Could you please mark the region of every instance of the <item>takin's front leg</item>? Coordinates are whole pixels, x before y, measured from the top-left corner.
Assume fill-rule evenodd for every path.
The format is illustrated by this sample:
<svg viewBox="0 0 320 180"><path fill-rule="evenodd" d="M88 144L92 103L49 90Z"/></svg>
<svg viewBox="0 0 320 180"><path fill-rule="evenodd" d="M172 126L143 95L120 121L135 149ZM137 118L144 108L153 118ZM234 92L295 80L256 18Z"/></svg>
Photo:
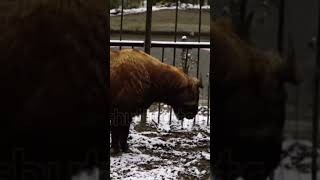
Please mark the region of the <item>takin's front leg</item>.
<svg viewBox="0 0 320 180"><path fill-rule="evenodd" d="M122 151L123 152L128 152L128 150L129 150L127 141L129 133L130 124L132 120L132 117L127 114L129 113L123 113L118 112L115 116L115 117L111 123L111 137L112 137L111 141L111 146L110 153L112 156L119 155L120 151L120 146Z"/></svg>
<svg viewBox="0 0 320 180"><path fill-rule="evenodd" d="M120 139L121 131L120 133L121 127L121 121L123 118L121 113L116 113L111 119L110 127L111 135L111 144L110 155L112 156L119 155L120 151Z"/></svg>
<svg viewBox="0 0 320 180"><path fill-rule="evenodd" d="M120 152L119 141L120 143L120 133L119 129L120 130L119 126L111 124L113 125L110 126L111 134L111 144L110 155L113 156L118 155Z"/></svg>
<svg viewBox="0 0 320 180"><path fill-rule="evenodd" d="M132 117L125 117L125 121L124 119L122 126L121 124L120 135L120 145L123 153L124 152L129 152L129 147L127 142L129 133L130 126L132 119Z"/></svg>
<svg viewBox="0 0 320 180"><path fill-rule="evenodd" d="M129 133L130 125L131 124L123 126L122 125L120 132L121 130L120 140L120 144L122 151L123 152L127 152L125 153L129 152L129 147L127 142Z"/></svg>

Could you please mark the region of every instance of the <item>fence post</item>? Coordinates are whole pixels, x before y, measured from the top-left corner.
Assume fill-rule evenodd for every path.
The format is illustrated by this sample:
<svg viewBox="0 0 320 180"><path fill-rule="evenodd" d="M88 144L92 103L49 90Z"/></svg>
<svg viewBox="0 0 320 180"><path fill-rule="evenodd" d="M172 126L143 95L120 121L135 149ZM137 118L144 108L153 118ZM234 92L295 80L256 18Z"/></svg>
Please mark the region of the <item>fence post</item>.
<svg viewBox="0 0 320 180"><path fill-rule="evenodd" d="M145 50L146 53L150 54L151 44L151 29L152 25L151 27L152 19L152 0L147 0L147 4L146 21L146 27L145 42L144 46Z"/></svg>
<svg viewBox="0 0 320 180"><path fill-rule="evenodd" d="M234 0L230 1L230 8L232 16L232 21L235 26L237 34L239 35L246 40L250 39L249 38L249 35L247 31L249 30L246 24L247 18L247 8L248 0L241 0L239 1Z"/></svg>
<svg viewBox="0 0 320 180"><path fill-rule="evenodd" d="M241 26L245 25L246 23L247 12L247 8L248 0L242 0L240 6L240 22ZM244 33L243 31L242 33Z"/></svg>
<svg viewBox="0 0 320 180"><path fill-rule="evenodd" d="M147 54L150 54L151 44L151 31L152 13L152 0L147 0L147 4L146 19L146 25L145 38L144 49ZM146 124L147 114L146 110L144 109L142 114L141 117L140 127L144 128Z"/></svg>
<svg viewBox="0 0 320 180"><path fill-rule="evenodd" d="M207 97L208 95L207 109L208 109L207 116L207 126L210 126L210 72L209 74L208 81L209 79L208 86L208 92Z"/></svg>
<svg viewBox="0 0 320 180"><path fill-rule="evenodd" d="M316 66L314 76L314 89L313 96L313 125L312 140L313 144L312 149L312 180L317 180L317 158L318 138L318 125L319 127L318 116L319 116L318 112L319 88L319 80L320 60L320 1L318 0L318 26L317 45L316 64Z"/></svg>
<svg viewBox="0 0 320 180"><path fill-rule="evenodd" d="M284 14L285 8L285 0L280 0L279 12L279 16L278 31L278 38L277 40L278 50L281 56L282 54L283 56L283 34L284 26L285 12Z"/></svg>
<svg viewBox="0 0 320 180"><path fill-rule="evenodd" d="M109 52L106 53L106 58L104 61L104 68L107 72L108 73L104 72L104 86L106 90L103 92L108 92L108 91L110 88L110 64L110 52ZM110 1L107 1L106 6L107 14L106 25L106 29L105 29L107 37L106 36L107 40L108 44L107 43L107 48L110 51L110 43L109 45L110 39ZM109 99L108 95L106 96L105 97L105 102L107 105L107 113L108 111L107 117L109 121L108 123L107 121L107 132L109 136L107 138L106 137L107 144L110 144L110 139L109 137L111 135L110 130L110 106L108 99ZM107 171L105 174L104 170L103 173L99 172L99 179L105 179L106 174L111 174L110 173L110 150L108 150L107 153L107 160L106 165ZM106 147L109 149L109 146ZM108 72L107 70L108 68Z"/></svg>
<svg viewBox="0 0 320 180"><path fill-rule="evenodd" d="M214 7L215 7L212 0L211 0L208 2L210 7L210 51L209 76L209 82L213 82L213 77L212 77L214 70L214 56L212 51L214 48L214 41L212 36L212 32L214 19ZM214 175L214 170L213 166L217 164L215 164L210 166L210 176L211 180L216 179ZM210 96L213 95L210 91L214 92L213 91L213 88L214 84L209 83L209 86L210 88L208 93ZM211 123L211 119L214 119L215 114L214 113L214 109L212 112L210 108L209 110L210 116L214 118L210 118L210 124L212 124L214 123ZM213 145L212 140L210 143L210 149L212 149ZM214 132L213 130L213 126L210 126L210 132ZM209 98L213 99L216 97L211 97ZM212 157L215 158L217 157Z"/></svg>
<svg viewBox="0 0 320 180"><path fill-rule="evenodd" d="M178 41L177 40L177 36L178 20L178 14L179 0L176 0L175 3L176 3L175 14L175 21L174 36L174 42ZM169 125L171 125L172 121L172 107L170 107L169 114ZM176 48L174 48L173 57L173 66L175 66L176 62L175 63L176 59Z"/></svg>
<svg viewBox="0 0 320 180"><path fill-rule="evenodd" d="M280 55L281 56L285 55L284 54L283 49L283 40L284 30L285 12L285 0L280 0L279 13L278 34L277 32L277 48ZM285 121L287 117L286 112L285 110L283 111L282 112L282 117ZM273 171L270 175L270 180L274 180L275 178L275 172ZM284 101L283 104L284 107L282 108L285 109L286 109L286 101Z"/></svg>

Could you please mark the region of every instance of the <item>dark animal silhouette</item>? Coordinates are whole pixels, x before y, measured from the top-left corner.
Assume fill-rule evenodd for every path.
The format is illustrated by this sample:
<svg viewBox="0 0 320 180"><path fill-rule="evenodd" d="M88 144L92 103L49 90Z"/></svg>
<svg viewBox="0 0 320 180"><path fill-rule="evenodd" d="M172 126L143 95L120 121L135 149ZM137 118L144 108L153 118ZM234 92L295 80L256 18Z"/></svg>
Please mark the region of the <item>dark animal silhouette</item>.
<svg viewBox="0 0 320 180"><path fill-rule="evenodd" d="M8 171L1 171L1 174L9 179L45 179L59 179L70 180L71 176L85 169L91 170L95 167L102 167L102 163L106 163L107 117L106 88L104 63L106 56L105 48L106 44L105 21L106 15L101 11L97 11L88 5L84 5L71 9L64 8L60 9L50 4L35 6L22 16L12 16L8 21L5 32L1 32L0 45L0 67L1 87L0 91L1 139L0 157L1 165L8 165Z"/></svg>
<svg viewBox="0 0 320 180"><path fill-rule="evenodd" d="M199 92L199 88L202 88L202 84L201 80L187 76L182 70L170 65L162 63L157 59L141 51L134 49L125 49L121 51L110 51L110 96L112 100L111 110L112 114L110 118L111 119L112 147L111 151L114 155L120 152L119 145L125 153L128 149L127 140L128 137L130 124L133 116L140 114L143 109L147 109L153 102L163 102L172 106L176 115L180 119L187 118L191 119L197 114L198 110Z"/></svg>
<svg viewBox="0 0 320 180"><path fill-rule="evenodd" d="M233 180L240 176L247 180L259 180L266 179L277 166L280 160L283 128L285 120L285 115L286 93L284 85L286 82L296 85L300 82L294 60L285 60L279 57L279 55L270 52L266 53L259 50L241 39L234 31L230 19L218 18L211 25L211 37L214 44L213 78L212 94L213 100L213 137L211 144L213 155L213 173L223 180Z"/></svg>

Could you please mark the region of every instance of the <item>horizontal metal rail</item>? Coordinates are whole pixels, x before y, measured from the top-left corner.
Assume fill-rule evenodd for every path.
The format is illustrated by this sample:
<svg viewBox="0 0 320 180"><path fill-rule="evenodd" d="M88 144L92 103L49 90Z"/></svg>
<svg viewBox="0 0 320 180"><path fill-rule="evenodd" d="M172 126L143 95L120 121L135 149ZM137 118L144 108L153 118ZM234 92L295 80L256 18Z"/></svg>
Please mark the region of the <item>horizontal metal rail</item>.
<svg viewBox="0 0 320 180"><path fill-rule="evenodd" d="M151 47L158 47L175 48L210 48L210 42L181 42L163 41L152 41L151 43ZM144 41L125 40L110 40L110 46L131 46L140 47L144 47Z"/></svg>

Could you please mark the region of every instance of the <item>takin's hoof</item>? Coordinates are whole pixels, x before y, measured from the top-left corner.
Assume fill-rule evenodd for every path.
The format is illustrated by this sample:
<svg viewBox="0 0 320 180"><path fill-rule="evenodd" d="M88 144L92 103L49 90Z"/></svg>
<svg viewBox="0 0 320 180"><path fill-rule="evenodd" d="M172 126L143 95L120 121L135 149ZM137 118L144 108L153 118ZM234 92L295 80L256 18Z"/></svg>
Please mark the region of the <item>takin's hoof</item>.
<svg viewBox="0 0 320 180"><path fill-rule="evenodd" d="M122 143L121 148L122 152L126 153L131 152L129 149L129 147L127 143L123 144Z"/></svg>
<svg viewBox="0 0 320 180"><path fill-rule="evenodd" d="M133 151L132 150L128 148L125 152L126 153L133 153Z"/></svg>
<svg viewBox="0 0 320 180"><path fill-rule="evenodd" d="M133 151L128 148L125 148L121 150L123 151L121 152L126 153L133 153Z"/></svg>
<svg viewBox="0 0 320 180"><path fill-rule="evenodd" d="M117 156L121 155L121 152L119 148L114 148L113 146L110 150L110 156Z"/></svg>

